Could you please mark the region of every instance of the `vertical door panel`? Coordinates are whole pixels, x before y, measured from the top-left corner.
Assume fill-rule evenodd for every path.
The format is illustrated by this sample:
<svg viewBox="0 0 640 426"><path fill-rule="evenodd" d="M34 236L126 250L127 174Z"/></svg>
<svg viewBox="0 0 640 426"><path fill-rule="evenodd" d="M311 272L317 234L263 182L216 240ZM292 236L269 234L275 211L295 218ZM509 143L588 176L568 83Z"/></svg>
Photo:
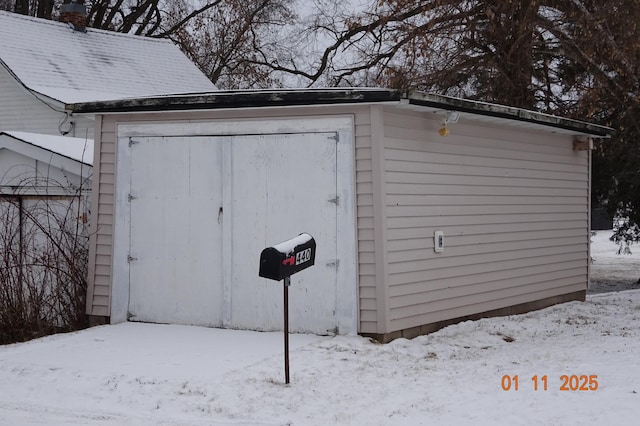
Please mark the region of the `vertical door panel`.
<svg viewBox="0 0 640 426"><path fill-rule="evenodd" d="M322 333L335 331L336 325L336 203L329 200L336 198L336 139L334 133L308 133L284 135L234 136L231 150L232 224L232 256L230 326L268 330L282 329L283 314L282 283L258 278L258 260L262 249L305 232L310 233L317 242L316 265L292 277L289 293L290 327L293 331Z"/></svg>
<svg viewBox="0 0 640 426"><path fill-rule="evenodd" d="M131 179L130 282L129 315L132 320L152 322L192 324L218 326L222 323L221 217L222 196L221 143L216 138L168 137L164 138L138 138L131 148Z"/></svg>

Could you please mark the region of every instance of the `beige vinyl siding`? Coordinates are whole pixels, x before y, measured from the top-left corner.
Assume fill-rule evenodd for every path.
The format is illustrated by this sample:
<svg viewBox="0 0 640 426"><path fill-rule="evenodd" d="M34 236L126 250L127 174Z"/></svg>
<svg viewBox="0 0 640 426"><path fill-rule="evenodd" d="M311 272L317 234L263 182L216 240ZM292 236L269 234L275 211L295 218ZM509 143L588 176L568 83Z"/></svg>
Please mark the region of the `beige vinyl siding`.
<svg viewBox="0 0 640 426"><path fill-rule="evenodd" d="M375 254L374 209L373 163L372 146L372 126L369 108L365 108L361 113L356 114L355 126L356 168L356 187L358 263L359 299L359 333L376 333L378 329L377 287Z"/></svg>
<svg viewBox="0 0 640 426"><path fill-rule="evenodd" d="M94 150L93 206L92 210L88 276L89 280L87 299L87 312L92 315L101 316L110 316L110 308L113 232L113 227L115 164L115 123L112 116L97 117L96 124L96 138L101 137L101 145Z"/></svg>
<svg viewBox="0 0 640 426"><path fill-rule="evenodd" d="M588 235L588 153L572 151L572 137L510 128L475 124L462 118L459 123L449 125L451 133L446 137L439 136L440 117L389 109L385 115L385 188L387 239L389 332L587 289ZM445 231L445 249L443 253L434 253L433 233L437 230Z"/></svg>
<svg viewBox="0 0 640 426"><path fill-rule="evenodd" d="M123 114L98 116L99 124L96 128L102 142L96 152L94 171L96 177L99 173L100 179L94 179L94 193L98 194L95 200L97 205L92 211L92 223L96 224L92 237L89 271L89 291L87 304L88 314L109 316L112 272L114 192L116 179L115 173L116 151L116 129L118 123L145 122L189 121L193 122L226 119L242 119L289 118L293 116L353 115L355 124L355 170L356 212L358 219L357 237L358 251L360 326L362 332L377 332L376 290L374 240L372 170L371 151L371 131L370 108L366 106L350 107L317 107L290 109L264 109L257 111L246 110L205 112L201 111L177 113L137 114Z"/></svg>

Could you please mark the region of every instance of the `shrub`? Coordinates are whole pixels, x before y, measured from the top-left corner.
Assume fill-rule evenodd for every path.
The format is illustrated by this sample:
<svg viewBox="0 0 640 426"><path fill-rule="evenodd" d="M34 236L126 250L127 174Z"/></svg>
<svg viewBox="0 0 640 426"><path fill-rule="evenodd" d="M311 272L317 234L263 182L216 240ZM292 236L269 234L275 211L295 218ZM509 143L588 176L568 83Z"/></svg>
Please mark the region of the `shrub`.
<svg viewBox="0 0 640 426"><path fill-rule="evenodd" d="M636 223L626 218L616 218L613 229L614 233L609 239L619 245L618 248L617 254L631 254L631 250L630 248L633 243L640 241L640 229Z"/></svg>
<svg viewBox="0 0 640 426"><path fill-rule="evenodd" d="M45 184L40 180L21 182L21 186L12 186L12 194L1 194L0 203L0 344L23 341L49 334L80 329L89 326L85 311L88 255L87 196L80 188L58 185L52 190L52 182Z"/></svg>

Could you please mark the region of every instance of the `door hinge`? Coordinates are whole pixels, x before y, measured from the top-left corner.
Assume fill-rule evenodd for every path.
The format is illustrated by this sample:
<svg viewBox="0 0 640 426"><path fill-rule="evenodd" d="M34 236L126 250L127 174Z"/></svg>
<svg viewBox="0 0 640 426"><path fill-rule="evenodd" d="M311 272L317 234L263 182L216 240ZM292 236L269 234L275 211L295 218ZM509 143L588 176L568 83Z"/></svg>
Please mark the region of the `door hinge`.
<svg viewBox="0 0 640 426"><path fill-rule="evenodd" d="M129 138L129 144L128 142L129 147L131 147L135 144L138 144L139 142L140 141L136 141L131 138Z"/></svg>
<svg viewBox="0 0 640 426"><path fill-rule="evenodd" d="M339 267L340 262L339 259L334 259L328 262L327 262L326 266L335 268L337 270Z"/></svg>
<svg viewBox="0 0 640 426"><path fill-rule="evenodd" d="M134 261L139 260L135 257L133 257L129 254L127 257L127 260L129 263Z"/></svg>
<svg viewBox="0 0 640 426"><path fill-rule="evenodd" d="M339 205L340 198L337 194L335 198L333 198L329 199L328 202L333 203L337 205Z"/></svg>
<svg viewBox="0 0 640 426"><path fill-rule="evenodd" d="M132 194L128 194L127 198L130 203L133 200L137 198L138 197L133 196Z"/></svg>
<svg viewBox="0 0 640 426"><path fill-rule="evenodd" d="M337 133L333 136L329 136L328 139L333 140L337 143L337 141L338 143L340 138L338 133Z"/></svg>

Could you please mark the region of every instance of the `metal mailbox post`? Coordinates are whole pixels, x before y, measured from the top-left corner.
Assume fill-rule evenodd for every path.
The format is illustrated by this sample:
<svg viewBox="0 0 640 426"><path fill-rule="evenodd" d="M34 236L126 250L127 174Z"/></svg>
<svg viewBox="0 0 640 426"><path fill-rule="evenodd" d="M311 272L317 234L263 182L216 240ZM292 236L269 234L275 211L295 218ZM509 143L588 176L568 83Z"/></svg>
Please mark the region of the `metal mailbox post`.
<svg viewBox="0 0 640 426"><path fill-rule="evenodd" d="M285 383L289 384L290 380L289 371L289 341L288 336L289 332L288 321L288 288L290 285L290 276L315 264L316 242L312 236L306 233L302 233L296 237L263 250L260 257L259 276L261 277L279 281L283 280L284 308L284 346L285 368Z"/></svg>

